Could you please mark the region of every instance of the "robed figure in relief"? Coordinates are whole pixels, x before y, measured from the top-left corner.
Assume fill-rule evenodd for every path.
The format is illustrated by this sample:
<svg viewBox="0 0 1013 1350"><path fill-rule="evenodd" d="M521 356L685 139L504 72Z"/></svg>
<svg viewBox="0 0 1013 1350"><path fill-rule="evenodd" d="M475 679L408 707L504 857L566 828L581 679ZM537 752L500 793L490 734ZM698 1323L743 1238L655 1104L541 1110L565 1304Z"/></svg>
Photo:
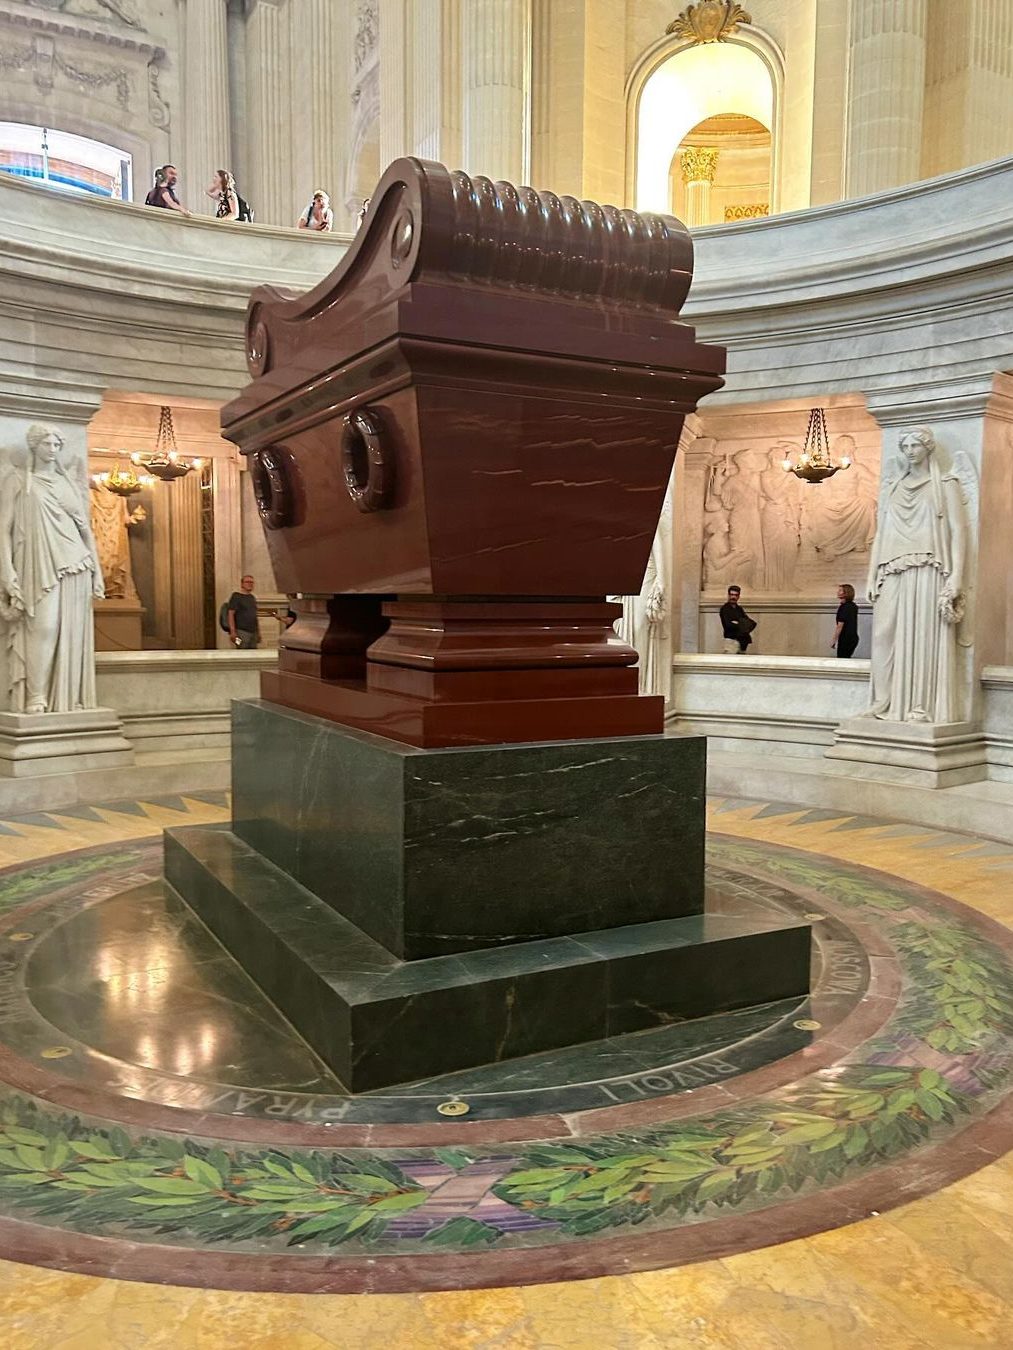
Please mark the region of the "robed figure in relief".
<svg viewBox="0 0 1013 1350"><path fill-rule="evenodd" d="M945 723L961 720L957 667L958 627L964 615L967 532L964 490L956 473L942 470L931 430L922 429L904 434L900 441L901 475L888 487L873 547L869 578L869 598L874 606L874 637L871 668L871 714L886 720L922 723Z"/></svg>
<svg viewBox="0 0 1013 1350"><path fill-rule="evenodd" d="M96 706L92 599L104 597L101 570L90 526L84 493L68 474L61 458L64 442L53 427L33 425L26 434L29 456L26 467L10 472L0 495L0 612L6 622L7 676L3 699L7 710L24 713L67 712Z"/></svg>

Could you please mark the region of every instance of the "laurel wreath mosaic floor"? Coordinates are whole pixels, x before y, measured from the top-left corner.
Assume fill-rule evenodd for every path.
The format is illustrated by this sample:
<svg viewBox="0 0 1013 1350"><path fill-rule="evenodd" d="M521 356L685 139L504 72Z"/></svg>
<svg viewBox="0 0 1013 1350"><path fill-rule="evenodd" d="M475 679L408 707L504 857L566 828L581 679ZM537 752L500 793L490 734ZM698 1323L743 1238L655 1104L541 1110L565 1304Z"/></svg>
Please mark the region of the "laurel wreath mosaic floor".
<svg viewBox="0 0 1013 1350"><path fill-rule="evenodd" d="M75 1018L59 1026L61 1000L30 976L61 956L54 933L83 942L82 914L98 932L125 884L148 886L162 825L225 819L223 795L108 804L0 822L0 1043L0 1215L0 1251L58 1267L0 1263L0 1319L6 1346L427 1345L834 1346L859 1339L885 1347L1013 1344L1013 1171L1008 1162L1011 1003L1008 940L1013 850L967 837L767 803L712 802L711 877L815 918L822 947L814 1000L702 1041L651 1045L596 1078L583 1065L532 1064L502 1092L479 1080L453 1085L475 1108L468 1121L436 1120L429 1084L364 1114L304 1062L261 1091L243 1068L243 1032L204 1066L176 1063L155 1035L147 1064L108 1043L108 1020L87 1024L88 972L75 984ZM103 979L152 1002L106 941ZM269 1008L256 1028L269 1037Z"/></svg>

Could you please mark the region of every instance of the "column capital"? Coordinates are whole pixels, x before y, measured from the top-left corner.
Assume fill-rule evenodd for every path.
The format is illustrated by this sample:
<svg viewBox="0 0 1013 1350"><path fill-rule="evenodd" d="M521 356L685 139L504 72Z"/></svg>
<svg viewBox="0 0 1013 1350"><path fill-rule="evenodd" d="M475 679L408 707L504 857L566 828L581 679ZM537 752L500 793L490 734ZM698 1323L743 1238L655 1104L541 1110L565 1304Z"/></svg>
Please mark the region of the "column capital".
<svg viewBox="0 0 1013 1350"><path fill-rule="evenodd" d="M690 147L680 153L680 166L684 185L699 182L713 183L717 167L719 152L717 148L699 146L701 147Z"/></svg>

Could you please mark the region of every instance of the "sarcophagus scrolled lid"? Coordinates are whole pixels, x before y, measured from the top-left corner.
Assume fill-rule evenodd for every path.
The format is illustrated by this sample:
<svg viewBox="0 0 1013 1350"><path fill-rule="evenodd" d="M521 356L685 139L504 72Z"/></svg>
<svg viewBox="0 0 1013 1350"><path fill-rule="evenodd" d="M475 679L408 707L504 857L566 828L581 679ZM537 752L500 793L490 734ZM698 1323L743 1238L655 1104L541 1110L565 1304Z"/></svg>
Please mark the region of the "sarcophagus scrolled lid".
<svg viewBox="0 0 1013 1350"><path fill-rule="evenodd" d="M344 648L342 661L306 663L309 628L296 629L281 668L320 678L367 678L371 664L447 670L433 648L396 635L398 607L420 597L438 597L442 657L456 644L459 671L632 665L637 657L601 623L605 596L639 592L685 415L722 383L725 349L696 342L693 329L676 320L692 279L692 244L687 230L671 216L642 214L446 170L439 164L402 158L386 170L350 250L331 275L303 297L264 287L253 292L247 320L247 356L253 381L223 412L223 433L247 454L278 584L285 591L319 597L385 597L391 604L359 607L355 620L330 618L331 649ZM497 643L446 642L460 604L486 610L491 624L502 601L538 621L530 602L563 604L585 602L574 622L596 626L601 639L569 662L558 641L551 657L509 660L511 616Z"/></svg>

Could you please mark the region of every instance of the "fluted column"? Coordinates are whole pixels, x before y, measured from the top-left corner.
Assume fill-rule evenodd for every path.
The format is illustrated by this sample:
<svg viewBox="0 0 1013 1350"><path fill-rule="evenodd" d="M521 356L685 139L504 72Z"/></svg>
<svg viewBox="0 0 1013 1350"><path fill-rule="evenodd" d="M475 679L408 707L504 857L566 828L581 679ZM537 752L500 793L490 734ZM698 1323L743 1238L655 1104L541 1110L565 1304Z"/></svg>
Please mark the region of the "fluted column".
<svg viewBox="0 0 1013 1350"><path fill-rule="evenodd" d="M250 187L249 198L261 223L293 225L302 203L294 199L291 170L290 137L291 87L289 37L279 0L252 0L247 21L247 125L250 137L248 152Z"/></svg>
<svg viewBox="0 0 1013 1350"><path fill-rule="evenodd" d="M381 160L384 166L393 158L408 154L441 161L453 169L461 165L461 26L462 0L386 0L380 20L380 93L381 113L380 136ZM474 0L464 0L465 11Z"/></svg>
<svg viewBox="0 0 1013 1350"><path fill-rule="evenodd" d="M381 172L392 160L408 153L407 100L408 50L409 17L405 0L385 0L379 22L380 129L379 134Z"/></svg>
<svg viewBox="0 0 1013 1350"><path fill-rule="evenodd" d="M179 166L182 180L182 199L191 211L213 215L217 204L204 195L204 188L211 182L217 167L231 168L228 50L226 0L187 0L185 18L185 82L186 104L185 142L186 162Z"/></svg>
<svg viewBox="0 0 1013 1350"><path fill-rule="evenodd" d="M680 154L680 167L685 189L686 214L685 224L690 227L710 224L710 192L716 172L719 150L711 147L690 147Z"/></svg>
<svg viewBox="0 0 1013 1350"><path fill-rule="evenodd" d="M466 171L518 183L530 176L531 0L469 0L462 12L462 61L464 106L463 129L463 158Z"/></svg>
<svg viewBox="0 0 1013 1350"><path fill-rule="evenodd" d="M852 0L849 40L849 72L845 190L846 197L864 196L915 181L921 176L922 127L925 92L927 0Z"/></svg>
<svg viewBox="0 0 1013 1350"><path fill-rule="evenodd" d="M455 169L461 162L461 0L413 0L409 18L407 53L409 65L406 115L411 154L440 161Z"/></svg>
<svg viewBox="0 0 1013 1350"><path fill-rule="evenodd" d="M934 12L928 47L922 171L925 177L950 172L1008 154L1013 137L1013 0L965 0L958 6L943 6Z"/></svg>
<svg viewBox="0 0 1013 1350"><path fill-rule="evenodd" d="M335 210L339 210L343 175L343 156L340 139L342 128L343 100L348 97L345 52L341 52L339 44L342 16L332 0L300 0L300 4L289 4L288 11L292 90L291 133L294 202L290 213L295 214L318 187L330 193Z"/></svg>

